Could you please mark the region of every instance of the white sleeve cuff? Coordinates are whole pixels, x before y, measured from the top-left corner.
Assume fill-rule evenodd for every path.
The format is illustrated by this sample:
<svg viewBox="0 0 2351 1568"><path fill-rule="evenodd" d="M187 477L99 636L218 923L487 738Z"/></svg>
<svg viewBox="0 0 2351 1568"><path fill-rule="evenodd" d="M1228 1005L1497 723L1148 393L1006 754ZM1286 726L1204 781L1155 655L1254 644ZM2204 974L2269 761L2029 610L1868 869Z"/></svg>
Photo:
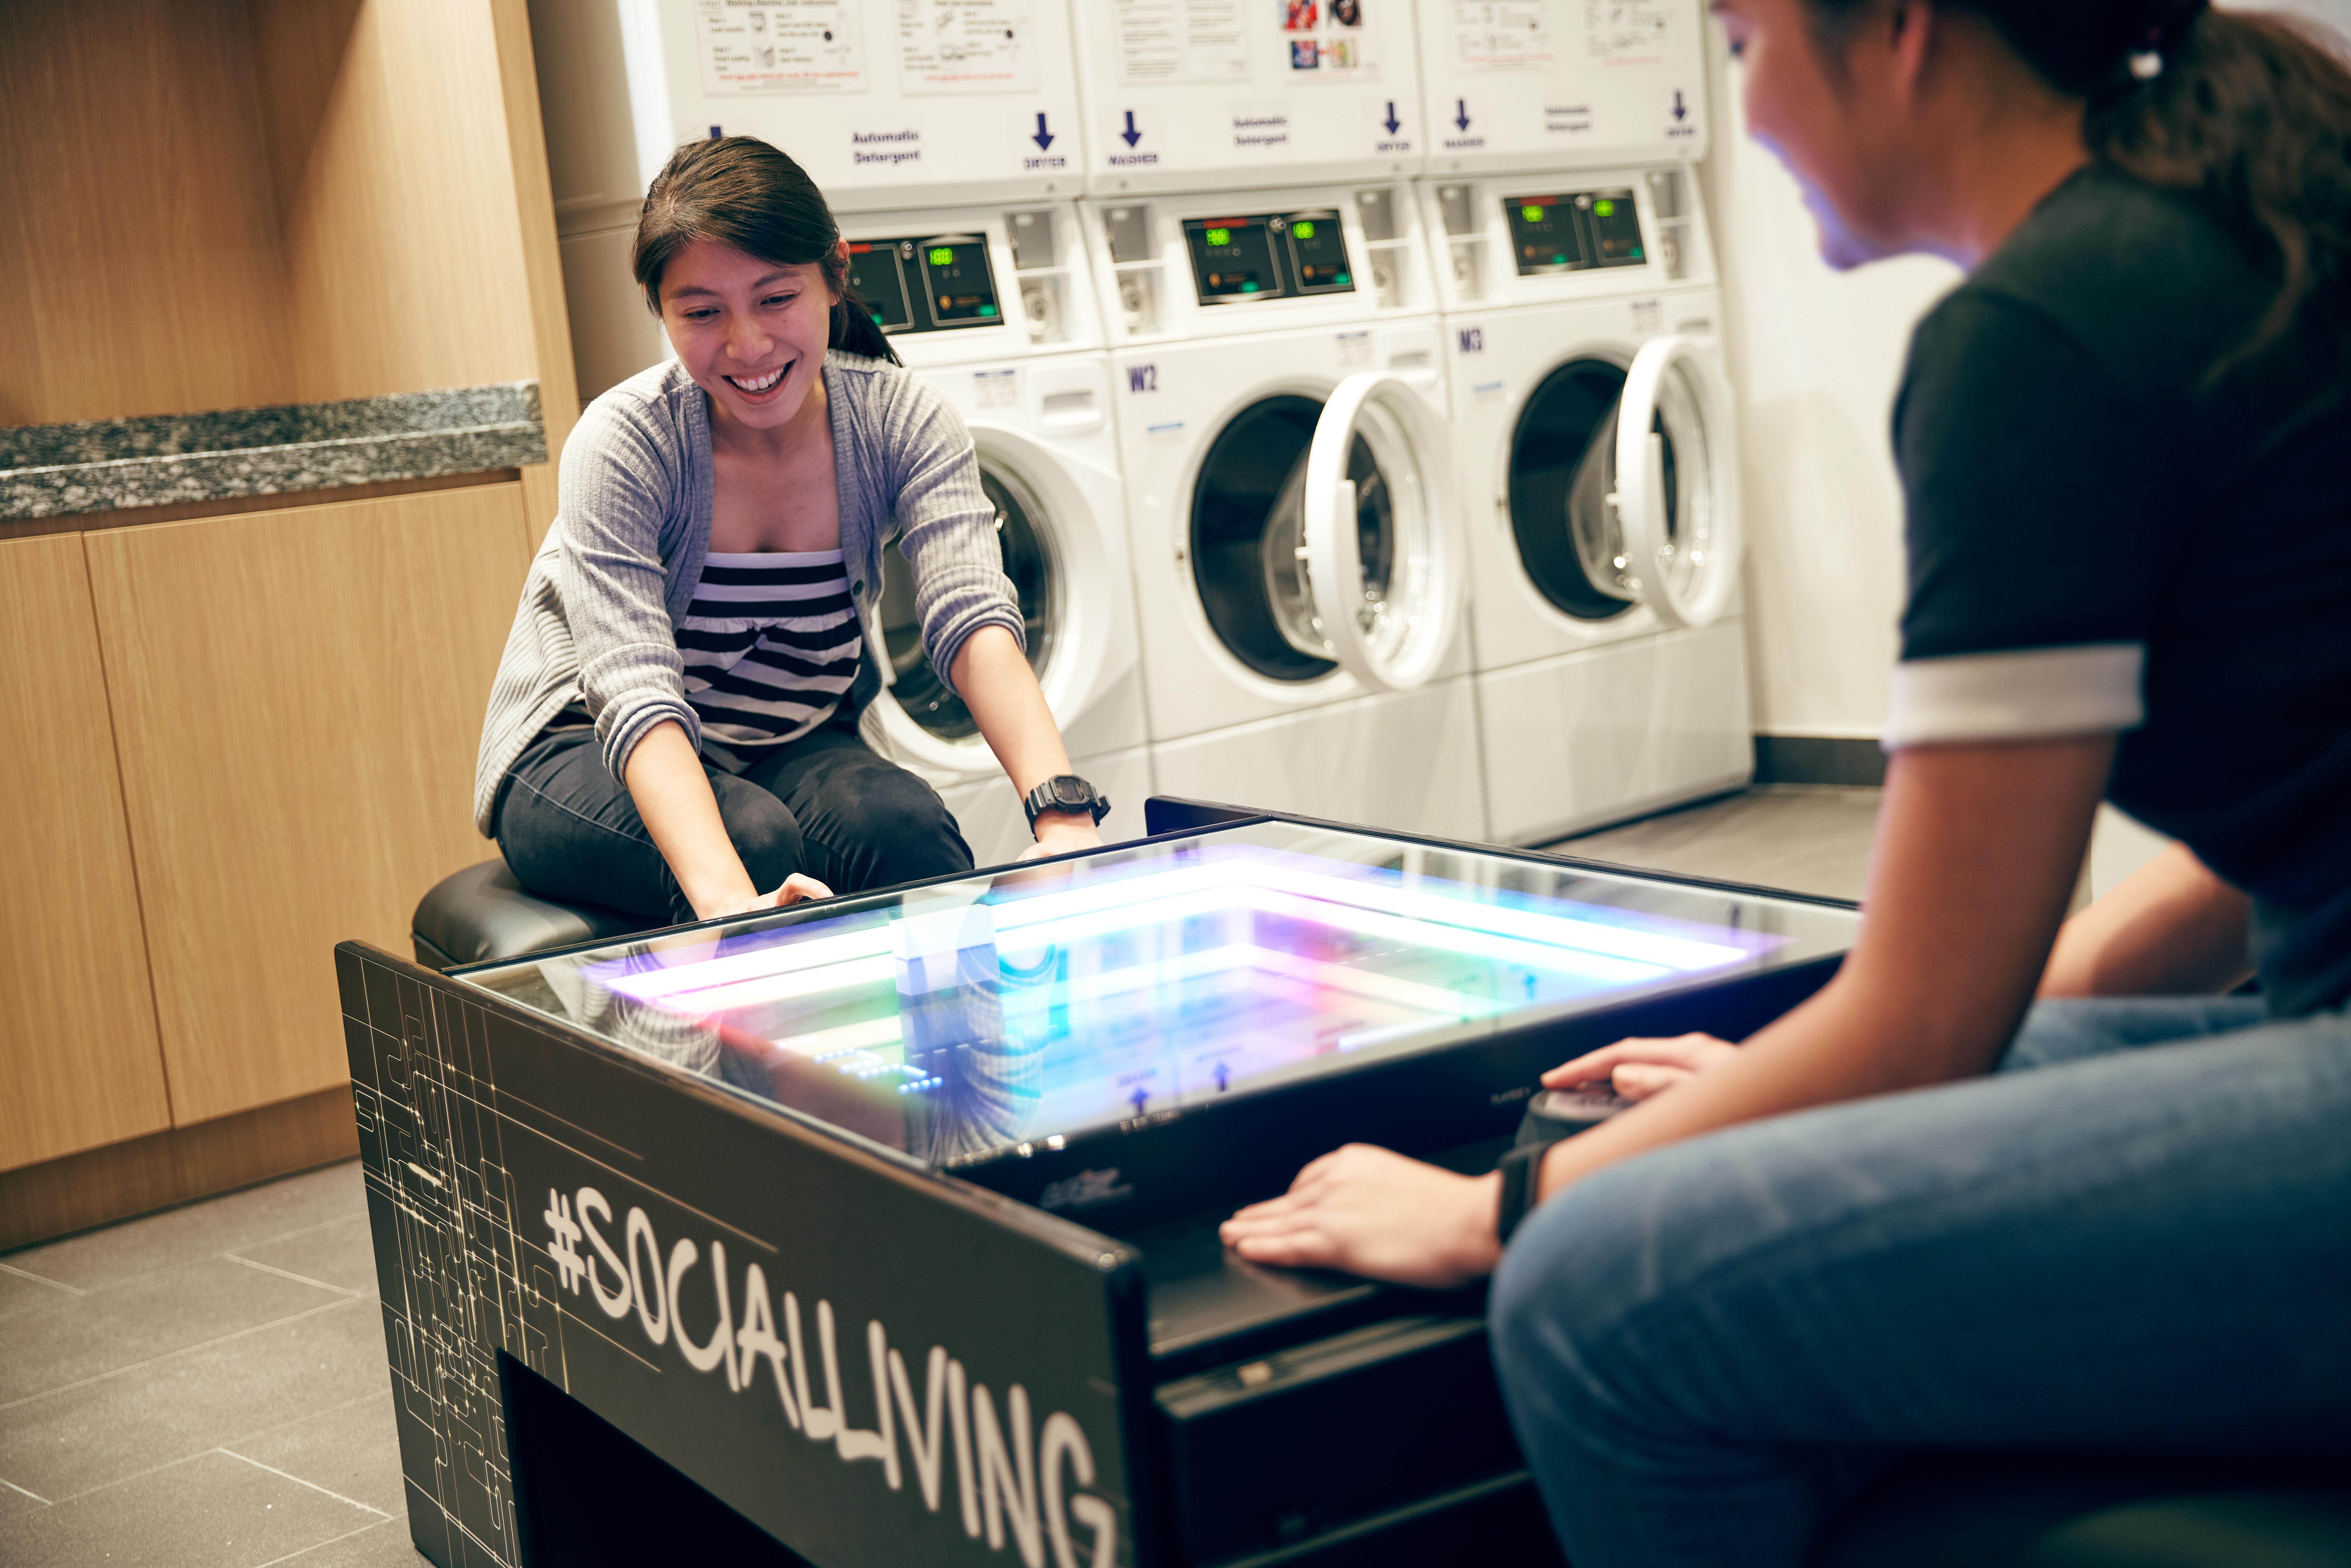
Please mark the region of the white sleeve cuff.
<svg viewBox="0 0 2351 1568"><path fill-rule="evenodd" d="M1910 746L2118 733L2137 727L2146 717L2140 688L2146 645L2135 643L2068 646L1903 661L1894 671L1891 708L1882 746L1889 751Z"/></svg>

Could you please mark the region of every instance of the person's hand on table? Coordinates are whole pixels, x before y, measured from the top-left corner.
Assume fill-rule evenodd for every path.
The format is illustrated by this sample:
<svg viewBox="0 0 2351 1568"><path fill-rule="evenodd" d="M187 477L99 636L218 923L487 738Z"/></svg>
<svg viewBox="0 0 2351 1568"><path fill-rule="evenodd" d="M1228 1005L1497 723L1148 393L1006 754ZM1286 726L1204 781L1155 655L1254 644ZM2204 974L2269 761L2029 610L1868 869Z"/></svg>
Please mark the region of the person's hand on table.
<svg viewBox="0 0 2351 1568"><path fill-rule="evenodd" d="M1456 1286L1492 1271L1502 1254L1496 1229L1500 1179L1498 1176L1465 1176L1370 1145L1351 1144L1306 1166L1285 1196L1241 1208L1220 1227L1220 1239L1247 1261L1277 1266L1332 1269L1428 1289Z"/></svg>
<svg viewBox="0 0 2351 1568"><path fill-rule="evenodd" d="M806 900L820 900L834 896L828 885L814 878L801 873L791 873L778 888L768 893L754 893L737 898L723 900L707 908L697 908L697 917L705 920L783 907Z"/></svg>
<svg viewBox="0 0 2351 1568"><path fill-rule="evenodd" d="M1737 1055L1738 1047L1705 1033L1690 1033L1673 1038L1629 1038L1571 1061L1542 1074L1541 1082L1546 1089L1569 1090L1583 1086L1608 1085L1623 1099L1638 1101L1664 1092Z"/></svg>
<svg viewBox="0 0 2351 1568"><path fill-rule="evenodd" d="M1096 824L1090 812L1040 812L1035 826L1036 841L1018 857L1021 862L1101 847L1102 842Z"/></svg>

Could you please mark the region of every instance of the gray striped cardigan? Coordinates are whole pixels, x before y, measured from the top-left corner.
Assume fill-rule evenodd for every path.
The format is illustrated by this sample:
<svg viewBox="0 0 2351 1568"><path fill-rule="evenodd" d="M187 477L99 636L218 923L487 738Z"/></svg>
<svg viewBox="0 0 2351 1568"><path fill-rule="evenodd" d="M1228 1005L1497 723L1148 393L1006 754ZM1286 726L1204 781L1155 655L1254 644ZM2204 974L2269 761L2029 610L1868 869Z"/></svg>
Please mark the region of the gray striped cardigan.
<svg viewBox="0 0 2351 1568"><path fill-rule="evenodd" d="M507 770L549 721L574 698L585 698L607 767L621 779L636 743L662 720L675 720L699 747L699 724L685 698L676 635L700 577L711 531L713 474L706 396L676 362L664 362L613 387L589 405L563 446L559 478L559 514L531 567L490 696L478 757L473 807L478 830L492 837ZM956 413L919 377L884 361L831 351L822 369L834 444L843 559L868 642L843 714L859 712L882 687L871 634L883 548L893 537L914 570L924 649L935 669L947 672L967 639L984 625L1003 625L1019 640L1025 631L1002 561L972 442Z"/></svg>

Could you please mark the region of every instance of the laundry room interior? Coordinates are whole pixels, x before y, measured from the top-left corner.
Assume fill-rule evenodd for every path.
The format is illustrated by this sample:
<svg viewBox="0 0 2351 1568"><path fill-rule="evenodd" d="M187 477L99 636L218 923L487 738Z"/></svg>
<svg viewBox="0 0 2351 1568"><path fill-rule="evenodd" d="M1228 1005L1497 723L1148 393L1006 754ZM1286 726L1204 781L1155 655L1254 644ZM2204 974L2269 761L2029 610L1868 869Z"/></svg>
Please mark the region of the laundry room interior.
<svg viewBox="0 0 2351 1568"><path fill-rule="evenodd" d="M2212 534L2213 599L2129 559L2113 580L2164 598L2141 627L2073 587L2103 545L2020 534L1986 589L1926 531L1938 492L2039 518L2053 503L1923 450L1935 326L2003 253L1852 229L1871 124L1921 123L1969 62L2029 57L2018 0L108 0L0 5L0 715L11 720L0 1025L0 1563L467 1567L716 1558L822 1568L1002 1561L1165 1568L1729 1561L1580 1552L1502 1327L1512 1228L1562 1197L1553 1147L1667 1123L1646 1100L1856 992L1864 925L1966 812L1899 780L1913 748L2113 743L2048 855L1995 1040L1940 1075L2010 1074L2001 1049L2063 989L2068 943L2168 875L2233 903L2228 964L2147 989L2342 1017L2274 973L2351 930L2311 814L2341 633L2226 598L2256 558L2325 582L2344 523L2276 549ZM2100 76L2055 83L2071 159L2034 200L2145 175L2117 122L2227 39L2345 74L2351 0L2099 0ZM1422 1273L1249 1239L1370 1155L1479 1181L1476 1267ZM2294 781L2183 798L2130 747L2179 747L2179 674L2252 654L2147 651L2220 624L2268 627L2298 716L2209 744ZM2294 228L2270 204L2243 248L2281 292L2243 356L2319 354L2350 308L2341 216ZM1946 1515L1841 1472L1820 1564L1909 1563ZM2310 433L2236 383L2225 355L2182 407ZM2305 82L2230 132L2281 138L2351 103ZM2219 1554L1948 1558L2185 1568L2275 1559ZM2311 203L2351 197L2350 131L2311 158ZM2351 1564L2351 1482L2315 1474L2332 1557ZM2011 411L2046 406L2053 353L2001 367ZM1915 1063L1816 1096L1878 1104L1929 1084ZM2284 165L2247 154L2199 189L2233 202ZM2170 1470L2032 1513L2191 1490ZM1874 99L1831 56L1873 48L1905 85Z"/></svg>

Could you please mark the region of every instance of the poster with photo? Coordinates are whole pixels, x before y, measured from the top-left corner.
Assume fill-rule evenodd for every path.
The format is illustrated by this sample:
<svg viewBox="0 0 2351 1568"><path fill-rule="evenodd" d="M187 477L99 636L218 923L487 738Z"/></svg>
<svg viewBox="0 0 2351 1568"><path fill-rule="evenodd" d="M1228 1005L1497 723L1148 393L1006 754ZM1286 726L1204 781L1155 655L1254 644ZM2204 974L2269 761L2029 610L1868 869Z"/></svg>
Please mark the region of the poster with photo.
<svg viewBox="0 0 2351 1568"><path fill-rule="evenodd" d="M1293 79L1301 72L1316 72L1315 79L1361 79L1374 74L1369 31L1365 25L1364 7L1376 0L1270 0L1280 7L1281 36Z"/></svg>

